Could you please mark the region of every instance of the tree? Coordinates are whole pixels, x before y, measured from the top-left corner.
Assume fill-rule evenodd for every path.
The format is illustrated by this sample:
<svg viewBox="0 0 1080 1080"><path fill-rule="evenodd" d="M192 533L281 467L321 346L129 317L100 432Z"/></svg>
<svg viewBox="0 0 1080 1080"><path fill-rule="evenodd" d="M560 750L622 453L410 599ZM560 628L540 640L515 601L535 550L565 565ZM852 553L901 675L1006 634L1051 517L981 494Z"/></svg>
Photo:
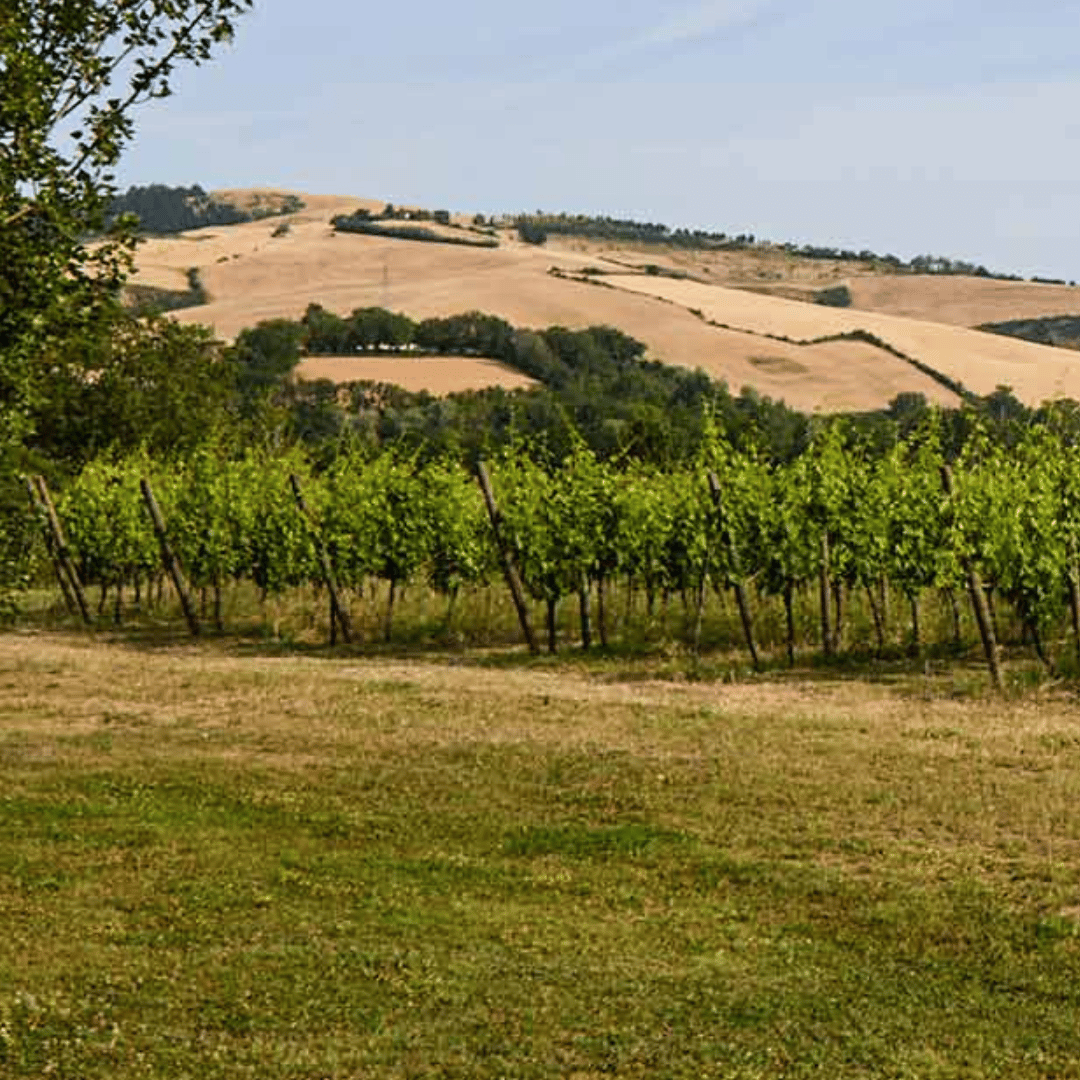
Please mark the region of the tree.
<svg viewBox="0 0 1080 1080"><path fill-rule="evenodd" d="M90 459L105 450L130 451L141 446L158 455L189 452L216 431L234 427L234 370L222 362L221 350L208 329L200 326L185 326L163 316L140 319L124 314L96 350L77 349L54 374L48 396L32 412L34 432L26 442L44 456L72 464Z"/></svg>
<svg viewBox="0 0 1080 1080"><path fill-rule="evenodd" d="M543 224L526 219L520 219L517 224L517 229L519 237L523 242L539 246L545 244L548 238L548 231Z"/></svg>
<svg viewBox="0 0 1080 1080"><path fill-rule="evenodd" d="M218 201L210 196L197 184L186 188L155 184L144 187L130 187L126 193L112 200L107 211L107 222L125 213L134 214L139 220L140 232L172 233L214 225L229 225L255 220L255 215L249 210L243 210L230 203Z"/></svg>
<svg viewBox="0 0 1080 1080"><path fill-rule="evenodd" d="M275 392L281 389L301 357L301 346L304 330L302 323L280 318L261 321L256 327L242 331L227 354L232 366L242 408L247 415L253 416L270 402Z"/></svg>
<svg viewBox="0 0 1080 1080"><path fill-rule="evenodd" d="M253 0L6 0L0 12L0 457L19 443L31 427L30 404L47 390L51 362L75 340L106 336L118 311L117 293L130 264L131 224L120 221L104 243L89 244L89 237L102 228L106 208L115 194L113 170L134 131L133 115L142 104L171 94L170 79L179 65L207 61L214 47L232 39L234 18L251 6Z"/></svg>

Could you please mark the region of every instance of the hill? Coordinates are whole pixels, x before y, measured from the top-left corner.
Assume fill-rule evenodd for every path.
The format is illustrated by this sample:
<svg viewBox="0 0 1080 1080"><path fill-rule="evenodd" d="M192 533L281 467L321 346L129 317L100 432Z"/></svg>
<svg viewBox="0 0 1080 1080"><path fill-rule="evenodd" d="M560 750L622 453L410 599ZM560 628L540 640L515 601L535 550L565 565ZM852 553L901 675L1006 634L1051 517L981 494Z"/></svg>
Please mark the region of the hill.
<svg viewBox="0 0 1080 1080"><path fill-rule="evenodd" d="M342 313L364 306L383 306L420 318L480 309L524 327L613 325L645 343L652 358L706 372L737 390L747 386L804 411L879 409L900 392L918 392L941 404L957 404L954 380L980 394L1006 383L1029 404L1060 395L1080 398L1080 359L1075 352L970 330L965 326L1080 310L1080 288L936 275L905 276L874 274L870 264L802 258L779 249L703 252L565 237L538 246L521 242L514 229L501 229L499 248L485 249L335 232L331 218L383 207L383 201L303 194L304 210L275 219L194 230L169 237L148 238L138 248L136 284L183 290L191 269L197 269L209 302L177 313L181 321L206 323L225 339L265 318L300 316L311 301ZM848 283L853 307L841 310L790 299L791 294L812 298L821 288L841 281ZM818 340L861 331L891 347L883 349L866 340ZM255 193L215 193L238 205Z"/></svg>

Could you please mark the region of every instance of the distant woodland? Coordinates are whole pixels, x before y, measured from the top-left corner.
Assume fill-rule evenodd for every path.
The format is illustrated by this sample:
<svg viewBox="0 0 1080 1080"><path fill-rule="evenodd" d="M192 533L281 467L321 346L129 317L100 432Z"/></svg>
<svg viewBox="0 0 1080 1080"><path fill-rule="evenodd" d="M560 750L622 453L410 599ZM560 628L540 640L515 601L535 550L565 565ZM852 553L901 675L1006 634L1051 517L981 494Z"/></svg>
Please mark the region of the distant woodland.
<svg viewBox="0 0 1080 1080"><path fill-rule="evenodd" d="M50 394L33 409L28 449L36 458L77 466L95 455L144 448L150 453L181 454L213 437L230 446L301 443L316 461L331 460L344 443L379 448L396 444L429 458L447 454L469 460L507 445L528 444L538 458L557 462L582 442L604 460L637 460L665 466L688 462L698 452L710 424L716 424L733 446L777 462L790 461L807 449L823 419L802 414L747 387L736 394L704 373L647 359L644 344L613 327L525 329L480 312L416 321L403 314L371 306L343 316L311 303L300 320L271 319L241 332L231 347L215 342L211 331L157 316L138 321L129 314L106 353L85 353L74 342L70 358L54 366ZM517 390L497 388L438 396L385 383L296 380L294 370L304 355L353 356L367 353L408 357L457 355L493 359L534 379L538 386ZM966 407L941 414L943 445L953 451L980 425L1004 440L1046 412L1028 408L1005 387L984 398L965 393ZM921 393L899 394L885 410L848 416L844 422L870 453L884 453L922 424L934 410ZM1058 402L1052 415L1080 441L1080 406Z"/></svg>
<svg viewBox="0 0 1080 1080"><path fill-rule="evenodd" d="M303 202L297 196L286 196L279 204L263 208L245 209L213 198L198 185L187 187L156 184L142 187L134 186L112 201L108 209L107 221L115 221L121 214L134 214L141 232L168 234L204 227L232 225L281 214L296 212L303 208Z"/></svg>
<svg viewBox="0 0 1080 1080"><path fill-rule="evenodd" d="M747 388L736 394L704 373L648 360L642 343L614 328L602 326L577 331L555 326L542 331L520 329L497 317L476 312L418 321L380 308L361 308L344 317L312 303L299 321L274 319L242 332L228 353L235 393L246 415L273 415L318 457L347 440L375 446L406 445L431 456L449 452L468 457L522 441L541 455L559 461L580 439L603 459L636 459L664 465L687 461L697 452L709 424L715 422L734 446L777 462L792 460L805 450L821 422ZM374 352L407 355L462 355L494 359L538 381L535 389L509 391L497 388L440 396L369 382L296 381L290 374L303 355L355 355ZM1050 415L1027 407L1003 386L984 398L965 392L966 408L942 413L945 446L957 449L980 424L1007 442L1010 433ZM899 394L885 410L847 417L853 435L873 453L883 453L926 421L933 409L921 393ZM1080 438L1080 408L1058 404L1054 422L1067 424Z"/></svg>

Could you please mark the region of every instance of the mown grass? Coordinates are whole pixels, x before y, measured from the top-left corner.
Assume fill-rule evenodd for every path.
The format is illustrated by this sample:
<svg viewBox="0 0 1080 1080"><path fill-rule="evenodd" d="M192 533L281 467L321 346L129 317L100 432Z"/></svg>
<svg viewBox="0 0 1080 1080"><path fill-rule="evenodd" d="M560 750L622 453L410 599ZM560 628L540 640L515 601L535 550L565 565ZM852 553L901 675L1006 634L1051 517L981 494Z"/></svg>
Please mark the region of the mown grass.
<svg viewBox="0 0 1080 1080"><path fill-rule="evenodd" d="M869 607L857 591L846 596L841 650L831 658L821 654L819 614L813 589L796 593L796 662L789 667L780 601L758 597L754 605L755 634L761 659L759 672L752 669L734 599L722 591L708 592L698 648L693 646L695 614L691 597L658 598L651 614L642 591L611 586L608 599L609 646L600 648L594 603L593 648L582 652L576 598L565 598L558 608L558 654L531 656L520 647L521 631L507 590L499 585L464 589L454 603L419 584L398 592L387 638L388 591L385 583L374 582L350 595L353 646L329 649L328 598L324 589L302 588L263 600L248 582L224 589L223 630L214 628L211 597L202 595L202 634L238 655L378 655L386 657L452 656L454 660L510 670L565 669L567 664L610 678L737 682L758 677L811 681L843 679L896 685L908 692L947 692L972 699L987 695L990 679L971 615L962 605L959 641L944 597L927 592L922 601L923 642L914 649L905 605L894 596L883 645L878 644ZM1007 693L1017 697L1080 679L1074 643L1065 631L1045 634L1052 670L1039 663L1013 612L1003 609L999 617ZM151 600L145 587L139 602L130 588L124 594L119 621L114 620L114 593L97 613L96 632L144 649L160 649L190 640L179 604L167 586L163 601ZM86 632L55 589L38 588L22 594L15 624L25 629ZM533 627L544 641L542 604L532 605Z"/></svg>
<svg viewBox="0 0 1080 1080"><path fill-rule="evenodd" d="M418 659L318 655L236 656L236 641L146 649L129 641L24 632L0 636L0 1077L133 1077L891 1077L1080 1077L1080 706L1046 693L1012 701L953 696L917 677L896 686L828 680L730 685L620 680L616 660L599 669L506 669L449 655Z"/></svg>

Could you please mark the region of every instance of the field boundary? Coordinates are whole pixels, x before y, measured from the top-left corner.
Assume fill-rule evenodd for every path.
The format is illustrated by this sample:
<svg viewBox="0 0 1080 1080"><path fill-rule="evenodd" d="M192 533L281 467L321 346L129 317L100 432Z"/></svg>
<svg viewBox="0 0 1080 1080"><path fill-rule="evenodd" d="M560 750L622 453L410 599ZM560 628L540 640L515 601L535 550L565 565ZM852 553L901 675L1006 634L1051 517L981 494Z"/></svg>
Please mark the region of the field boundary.
<svg viewBox="0 0 1080 1080"><path fill-rule="evenodd" d="M752 329L711 319L699 308L689 307L671 298L650 293L640 293L600 279L601 274L567 274L552 268L553 276L593 286L613 289L628 295L646 295L687 312L705 324L715 328L781 342L799 347L810 347L844 341L856 341L871 345L903 361L958 396L965 402L979 401L979 396L967 388L964 384L921 360L906 353L870 331L859 329L804 339ZM683 280L699 280L687 275ZM635 276L656 276L644 273ZM676 276L664 274L657 276L671 277Z"/></svg>

